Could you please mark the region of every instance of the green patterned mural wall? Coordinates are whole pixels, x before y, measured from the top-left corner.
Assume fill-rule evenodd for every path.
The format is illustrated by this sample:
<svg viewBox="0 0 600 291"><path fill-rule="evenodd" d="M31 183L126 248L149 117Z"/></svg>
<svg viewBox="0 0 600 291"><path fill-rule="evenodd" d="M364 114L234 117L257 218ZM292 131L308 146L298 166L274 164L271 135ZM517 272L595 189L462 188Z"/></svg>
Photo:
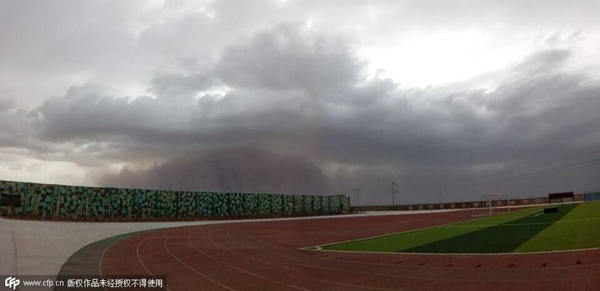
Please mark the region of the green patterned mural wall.
<svg viewBox="0 0 600 291"><path fill-rule="evenodd" d="M48 219L54 218L80 220L163 220L194 219L227 219L281 217L348 213L350 209L350 198L342 195L334 196L287 195L279 194L218 193L210 192L171 191L94 187L71 186L5 181L0 181L0 194L15 194L20 196L21 206L10 210L9 215Z"/></svg>

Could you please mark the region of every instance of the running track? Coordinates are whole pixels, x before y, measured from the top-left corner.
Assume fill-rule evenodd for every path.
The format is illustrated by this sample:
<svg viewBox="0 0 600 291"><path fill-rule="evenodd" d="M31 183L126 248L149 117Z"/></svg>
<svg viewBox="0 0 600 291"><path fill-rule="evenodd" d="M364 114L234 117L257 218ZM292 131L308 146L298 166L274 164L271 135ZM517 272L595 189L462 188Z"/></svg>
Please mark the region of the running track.
<svg viewBox="0 0 600 291"><path fill-rule="evenodd" d="M134 234L104 247L98 260L88 263L90 269L98 270L104 275L167 275L168 290L426 290L600 290L600 251L588 251L527 255L453 255L377 254L365 254L304 250L300 248L328 243L420 228L470 219L468 211L429 214L363 217L235 223L177 228Z"/></svg>

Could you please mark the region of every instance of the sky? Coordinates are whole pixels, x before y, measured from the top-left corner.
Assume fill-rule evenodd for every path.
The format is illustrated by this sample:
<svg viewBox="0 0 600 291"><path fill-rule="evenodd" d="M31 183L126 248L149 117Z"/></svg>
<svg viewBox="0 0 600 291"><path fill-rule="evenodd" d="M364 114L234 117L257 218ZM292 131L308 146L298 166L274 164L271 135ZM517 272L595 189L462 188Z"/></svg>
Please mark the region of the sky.
<svg viewBox="0 0 600 291"><path fill-rule="evenodd" d="M360 189L360 205L391 204L392 181L396 184L395 204L477 200L486 193L510 193L511 197L539 197L551 192L600 190L600 23L600 1L352 1L348 0L314 1L280 0L256 1L213 0L209 1L0 1L0 179L58 184L205 191L331 195L338 194L354 195L352 189Z"/></svg>

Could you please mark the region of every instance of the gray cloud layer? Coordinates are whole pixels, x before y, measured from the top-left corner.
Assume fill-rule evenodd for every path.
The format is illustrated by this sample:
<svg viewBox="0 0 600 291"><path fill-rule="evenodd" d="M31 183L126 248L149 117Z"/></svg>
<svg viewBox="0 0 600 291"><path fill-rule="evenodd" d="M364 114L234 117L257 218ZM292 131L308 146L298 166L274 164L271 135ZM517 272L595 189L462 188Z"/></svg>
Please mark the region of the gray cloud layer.
<svg viewBox="0 0 600 291"><path fill-rule="evenodd" d="M157 155L166 158L166 162L148 171L138 173L124 172L121 179L105 179L105 183L148 185L162 188L199 187L245 191L260 189L285 190L273 178L252 186L245 177L234 183L231 177L216 179L225 173L250 177L278 167L267 163L260 170L242 166L249 155L243 150L227 160L220 160L221 148L234 144L261 143L273 148L312 157L327 174L335 191L345 192L359 182L366 191L384 193L392 179L402 181L402 188L407 194L436 193L438 188L452 187L458 181L477 178L478 174L513 168L527 162L523 156L539 157L587 149L597 143L600 131L596 128L599 85L585 76L564 72L562 67L572 53L564 50L548 50L534 54L520 64L490 93L481 89L453 91L442 88L405 90L390 80L366 80L361 73L363 63L345 45L336 45L334 41L320 41L319 35L307 35L296 26L285 25L255 34L249 41L227 48L214 68L215 78L203 77L202 73L155 78L158 98L141 97L134 100L105 96L88 87L72 88L65 97L48 99L39 109L41 134L46 138L64 140L81 139L92 142L111 141L118 152L161 149ZM224 95L206 94L197 97L195 93L213 85L224 85L234 89ZM514 181L517 186L501 182L497 188L521 191L525 189L548 189ZM213 149L217 158L210 160L203 154L196 158L193 154L197 148ZM455 196L467 189L472 192L485 191L470 185L451 188ZM325 182L318 182L309 191L323 192L330 189ZM199 181L194 173L201 173L208 181ZM290 163L291 167L305 168L302 163ZM293 183L285 183L292 189L303 190ZM134 143L136 148L122 147ZM298 181L307 180L300 174Z"/></svg>
<svg viewBox="0 0 600 291"><path fill-rule="evenodd" d="M389 188L393 179L400 185L399 202L438 201L440 189L447 200L475 199L485 192L509 191L517 196L542 195L550 191L598 189L600 169L594 162L600 152L578 155L596 149L600 140L598 111L600 107L600 83L588 73L570 69L574 56L580 52L571 46L548 44L505 71L492 73L457 84L423 88L408 88L394 80L367 75L368 61L361 58L348 38L306 28L303 23L296 21L265 25L256 23L257 7L247 7L247 28L236 30L219 21L210 22L202 12L192 13L122 35L121 44L135 38L138 46L148 47L139 58L150 61L168 55L178 60L166 69L158 69L148 79L147 89L153 96L124 97L93 83L70 87L64 95L45 99L37 108L29 111L19 110L10 98L0 99L0 124L11 124L0 129L0 146L4 149L27 149L30 156L41 159L66 161L90 168L100 185L173 189L254 192L349 193L358 186L364 203L390 203ZM225 17L241 17L228 0L208 5ZM85 40L78 52L97 50L96 41ZM178 45L181 38L193 38L187 47ZM120 21L106 24L119 32ZM215 31L241 36L227 39ZM102 58L118 60L117 56L100 54ZM197 31L180 29L187 26L205 29ZM114 165L126 165L125 169L114 171ZM78 63L71 59L57 62L73 64ZM452 10L450 20L461 12ZM409 9L425 9L418 4ZM126 75L136 73L133 67Z"/></svg>

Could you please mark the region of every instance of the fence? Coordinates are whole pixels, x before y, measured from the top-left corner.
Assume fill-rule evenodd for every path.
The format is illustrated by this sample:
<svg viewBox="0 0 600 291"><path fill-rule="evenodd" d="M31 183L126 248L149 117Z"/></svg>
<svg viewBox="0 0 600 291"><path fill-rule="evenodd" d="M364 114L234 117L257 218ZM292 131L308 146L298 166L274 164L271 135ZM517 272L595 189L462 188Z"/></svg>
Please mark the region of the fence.
<svg viewBox="0 0 600 291"><path fill-rule="evenodd" d="M18 216L42 219L105 220L165 220L188 219L232 219L337 214L349 212L350 202L349 198L342 195L331 196L268 194L228 193L181 191L171 191L136 189L72 186L4 181L0 181L0 193L4 200L14 200L18 194L19 205L13 205L5 208L4 214L10 216Z"/></svg>
<svg viewBox="0 0 600 291"><path fill-rule="evenodd" d="M441 203L414 204L398 205L361 206L353 206L351 211L391 211L414 210L431 210L454 209L469 209L485 207L489 207L489 202L483 201L471 201L467 202ZM540 197L536 198L524 198L510 199L510 206L521 206L545 204L549 203L548 197ZM577 202L583 201L588 194L576 193L574 195L574 201ZM600 193L598 193L597 199L600 200ZM592 200L584 200L588 202Z"/></svg>
<svg viewBox="0 0 600 291"><path fill-rule="evenodd" d="M590 193L586 193L582 195L584 195L584 201L588 202L589 201L596 201L600 200L600 192L594 192Z"/></svg>

